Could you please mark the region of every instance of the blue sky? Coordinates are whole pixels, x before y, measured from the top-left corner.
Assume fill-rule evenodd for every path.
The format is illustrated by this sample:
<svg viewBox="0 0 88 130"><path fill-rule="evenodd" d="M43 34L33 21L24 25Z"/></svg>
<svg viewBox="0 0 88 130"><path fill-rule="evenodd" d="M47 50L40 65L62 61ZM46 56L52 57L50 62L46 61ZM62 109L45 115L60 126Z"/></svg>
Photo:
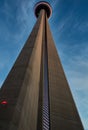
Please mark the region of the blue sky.
<svg viewBox="0 0 88 130"><path fill-rule="evenodd" d="M88 0L46 0L52 5L53 9L53 13L51 18L49 21L54 40L64 68L65 73L71 89L82 121L84 126L85 130L88 130ZM2 85L4 81L16 59L22 48L32 29L36 21L36 19L34 15L33 8L34 4L39 0L14 0L16 1L8 0L0 0L0 86Z"/></svg>

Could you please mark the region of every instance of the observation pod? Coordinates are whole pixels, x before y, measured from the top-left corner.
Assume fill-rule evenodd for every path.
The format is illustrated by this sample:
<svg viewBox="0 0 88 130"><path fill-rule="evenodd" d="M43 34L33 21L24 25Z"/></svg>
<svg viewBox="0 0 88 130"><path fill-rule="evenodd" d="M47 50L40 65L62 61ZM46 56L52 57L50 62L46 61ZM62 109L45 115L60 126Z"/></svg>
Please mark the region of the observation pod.
<svg viewBox="0 0 88 130"><path fill-rule="evenodd" d="M50 18L52 14L52 8L49 3L44 1L41 1L37 3L34 8L36 18L37 17L38 18L40 11L43 9L46 11L48 19L49 18Z"/></svg>

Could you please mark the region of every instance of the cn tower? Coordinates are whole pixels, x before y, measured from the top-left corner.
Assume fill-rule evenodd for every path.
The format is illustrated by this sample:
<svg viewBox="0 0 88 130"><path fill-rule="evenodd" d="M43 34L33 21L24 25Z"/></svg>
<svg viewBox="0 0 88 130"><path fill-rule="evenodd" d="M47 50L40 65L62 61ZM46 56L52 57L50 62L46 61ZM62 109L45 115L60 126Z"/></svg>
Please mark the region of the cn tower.
<svg viewBox="0 0 88 130"><path fill-rule="evenodd" d="M71 93L70 88L66 79L60 59L55 46L53 38L51 33L50 28L48 21L52 14L52 8L49 3L44 1L40 1L35 5L34 10L35 15L37 19L37 20L33 29L24 46L19 55L12 68L2 86L0 90L0 130L84 130L82 123L80 118L74 101Z"/></svg>

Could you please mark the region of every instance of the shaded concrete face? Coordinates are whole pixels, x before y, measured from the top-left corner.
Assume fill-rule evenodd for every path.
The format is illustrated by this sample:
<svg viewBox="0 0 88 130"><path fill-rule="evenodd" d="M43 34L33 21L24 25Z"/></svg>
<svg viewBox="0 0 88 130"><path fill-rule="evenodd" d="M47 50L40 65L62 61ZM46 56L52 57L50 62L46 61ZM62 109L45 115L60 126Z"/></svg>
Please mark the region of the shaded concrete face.
<svg viewBox="0 0 88 130"><path fill-rule="evenodd" d="M2 87L0 90L0 101L7 101L7 104L0 104L0 130L42 130L44 125L43 120L44 91L44 87L47 86L47 96L48 106L47 108L49 116L49 130L83 130L83 127L78 113L68 84L65 75L58 55L56 50L50 29L47 18L47 16L44 10L41 10L37 21L27 41L13 66ZM47 85L46 85L45 81L47 80ZM48 64L46 65L43 64Z"/></svg>
<svg viewBox="0 0 88 130"><path fill-rule="evenodd" d="M6 106L4 106L0 104L0 130L36 130L37 123L38 107L39 90L40 76L41 56L42 40L43 24L44 12L43 10L40 14L40 15L29 37L20 54L6 79L0 91L0 101L6 100L8 101L8 105Z"/></svg>

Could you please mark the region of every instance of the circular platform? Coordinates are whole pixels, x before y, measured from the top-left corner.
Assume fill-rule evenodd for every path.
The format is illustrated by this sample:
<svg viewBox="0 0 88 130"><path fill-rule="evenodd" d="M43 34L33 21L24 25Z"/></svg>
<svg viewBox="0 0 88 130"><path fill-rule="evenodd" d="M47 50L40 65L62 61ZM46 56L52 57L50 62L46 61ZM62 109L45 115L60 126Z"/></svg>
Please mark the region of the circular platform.
<svg viewBox="0 0 88 130"><path fill-rule="evenodd" d="M52 9L49 3L44 1L41 1L37 3L34 8L35 8L35 15L38 19L39 14L42 8L43 9L46 11L47 15L47 16L49 19L52 13Z"/></svg>

